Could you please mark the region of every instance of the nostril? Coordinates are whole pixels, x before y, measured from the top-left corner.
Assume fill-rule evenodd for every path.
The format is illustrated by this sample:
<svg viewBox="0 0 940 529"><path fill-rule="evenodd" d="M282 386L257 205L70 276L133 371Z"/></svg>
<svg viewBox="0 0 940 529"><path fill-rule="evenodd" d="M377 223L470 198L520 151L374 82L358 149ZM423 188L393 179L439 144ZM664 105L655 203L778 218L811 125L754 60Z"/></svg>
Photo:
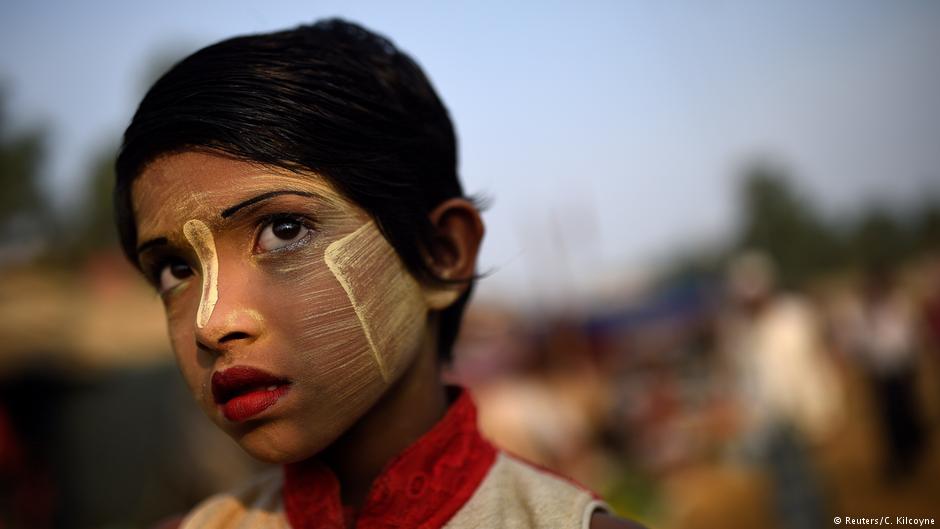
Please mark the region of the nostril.
<svg viewBox="0 0 940 529"><path fill-rule="evenodd" d="M247 339L250 338L248 334L244 332L236 331L238 332L232 332L228 333L219 339L218 341L220 344L225 343L231 341Z"/></svg>

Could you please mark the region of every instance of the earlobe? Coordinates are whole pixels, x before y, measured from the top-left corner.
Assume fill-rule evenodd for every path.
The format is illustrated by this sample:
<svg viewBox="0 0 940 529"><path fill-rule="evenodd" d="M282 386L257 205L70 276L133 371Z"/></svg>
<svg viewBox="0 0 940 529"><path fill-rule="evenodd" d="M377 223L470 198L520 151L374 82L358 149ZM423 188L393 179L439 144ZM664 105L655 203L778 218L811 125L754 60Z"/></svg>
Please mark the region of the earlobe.
<svg viewBox="0 0 940 529"><path fill-rule="evenodd" d="M425 253L429 269L438 277L446 281L455 281L451 284L437 285L425 285L423 289L427 305L430 309L441 310L453 304L467 288L475 273L477 256L484 233L484 227L478 210L469 200L462 198L452 198L441 203L428 215L435 232L435 246Z"/></svg>
<svg viewBox="0 0 940 529"><path fill-rule="evenodd" d="M454 285L432 286L425 286L422 288L425 301L428 308L434 310L441 310L445 309L454 303L465 290L465 286L460 284Z"/></svg>

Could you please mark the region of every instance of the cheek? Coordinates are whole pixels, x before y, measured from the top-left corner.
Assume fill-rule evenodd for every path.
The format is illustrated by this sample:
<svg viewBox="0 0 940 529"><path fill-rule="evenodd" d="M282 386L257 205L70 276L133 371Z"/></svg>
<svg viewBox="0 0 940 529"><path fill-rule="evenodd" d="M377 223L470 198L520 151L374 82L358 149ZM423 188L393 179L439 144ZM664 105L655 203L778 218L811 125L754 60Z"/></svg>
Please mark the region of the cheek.
<svg viewBox="0 0 940 529"><path fill-rule="evenodd" d="M205 387L208 367L208 358L203 356L207 354L197 349L194 329L195 307L187 299L193 289L198 290L198 285L187 285L185 291L178 293L175 298L165 303L167 330L170 341L179 369L196 400L202 405L206 399L208 394Z"/></svg>
<svg viewBox="0 0 940 529"><path fill-rule="evenodd" d="M267 312L269 321L273 318L283 338L292 342L291 355L303 366L312 368L303 370L312 375L320 374L345 378L360 374L359 370L366 367L377 370L368 342L355 312L346 293L321 261L318 265L299 270L280 281L268 283L277 285L277 295L267 297L275 301ZM351 368L355 368L357 373L347 373Z"/></svg>
<svg viewBox="0 0 940 529"><path fill-rule="evenodd" d="M419 348L427 318L427 307L419 285L405 269L397 255L373 223L368 222L351 234L330 245L325 252L325 262L345 292L355 314L383 380L388 384L397 379L411 362Z"/></svg>
<svg viewBox="0 0 940 529"><path fill-rule="evenodd" d="M265 271L265 320L276 327L276 334L292 367L291 374L318 403L318 417L313 420L326 429L343 428L372 405L412 362L420 346L426 323L427 309L417 282L406 271L394 251L374 225L370 222L325 248L316 246L289 259L279 259L276 265L262 263L260 268Z"/></svg>
<svg viewBox="0 0 940 529"><path fill-rule="evenodd" d="M283 352L290 357L294 379L305 381L307 387L318 394L316 398L334 402L337 410L373 398L384 386L378 365L360 321L346 292L324 262L323 246L314 246L310 251L302 252L289 260L281 259L276 266L261 266L266 273L263 283L267 285L264 311L265 319L286 348Z"/></svg>
<svg viewBox="0 0 940 529"><path fill-rule="evenodd" d="M178 350L183 345L190 345L195 346L195 334L194 330L195 308L192 298L199 289L198 278L194 277L178 292L170 293L164 301L164 307L167 325L167 331L174 350Z"/></svg>

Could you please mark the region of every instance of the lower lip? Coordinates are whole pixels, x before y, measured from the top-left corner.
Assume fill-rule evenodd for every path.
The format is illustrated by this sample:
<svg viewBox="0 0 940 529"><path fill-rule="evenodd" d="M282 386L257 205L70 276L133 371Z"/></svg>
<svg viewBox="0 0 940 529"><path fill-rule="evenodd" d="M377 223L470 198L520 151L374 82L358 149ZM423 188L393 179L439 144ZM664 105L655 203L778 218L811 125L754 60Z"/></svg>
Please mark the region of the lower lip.
<svg viewBox="0 0 940 529"><path fill-rule="evenodd" d="M289 389L289 385L281 385L272 390L262 389L243 394L235 397L220 406L224 415L229 421L236 422L241 422L256 416L267 409L275 405L281 397L285 395Z"/></svg>

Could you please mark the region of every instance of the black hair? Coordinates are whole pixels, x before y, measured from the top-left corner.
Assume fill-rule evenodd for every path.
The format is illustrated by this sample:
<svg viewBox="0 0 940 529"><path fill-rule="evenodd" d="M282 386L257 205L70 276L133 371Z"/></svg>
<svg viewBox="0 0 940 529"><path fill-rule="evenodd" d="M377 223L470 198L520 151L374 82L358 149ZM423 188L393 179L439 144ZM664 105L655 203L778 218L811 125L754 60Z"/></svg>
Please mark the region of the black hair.
<svg viewBox="0 0 940 529"><path fill-rule="evenodd" d="M435 233L427 213L446 199L465 196L458 178L456 137L448 112L420 67L386 38L348 21L330 19L284 31L232 38L201 49L176 64L149 89L128 126L116 164L117 179L114 196L116 221L124 254L139 268L136 254L137 234L131 199L131 184L149 162L163 154L195 149L216 152L239 159L292 170L316 172L370 214L411 273L423 281L442 283L429 267L424 254L434 248ZM449 359L474 278L465 279L470 284L464 296L440 314L439 356Z"/></svg>

